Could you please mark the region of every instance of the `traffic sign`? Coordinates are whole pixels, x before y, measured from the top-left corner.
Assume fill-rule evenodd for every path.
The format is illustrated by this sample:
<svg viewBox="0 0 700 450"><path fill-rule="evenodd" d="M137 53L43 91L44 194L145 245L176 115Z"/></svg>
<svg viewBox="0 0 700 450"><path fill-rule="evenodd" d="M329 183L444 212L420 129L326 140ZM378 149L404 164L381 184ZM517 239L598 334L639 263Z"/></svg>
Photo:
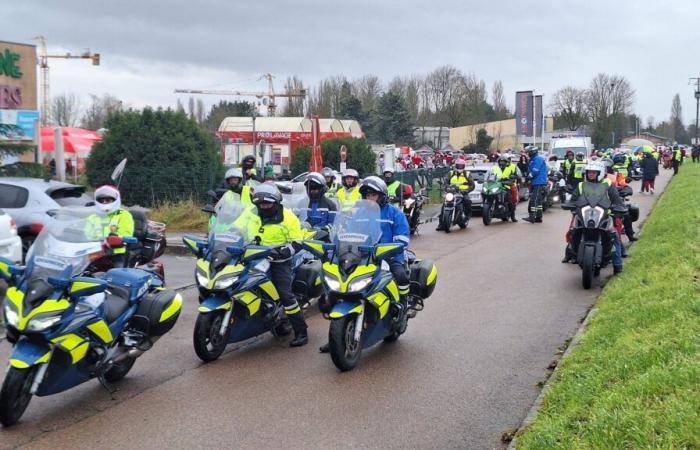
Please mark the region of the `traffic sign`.
<svg viewBox="0 0 700 450"><path fill-rule="evenodd" d="M344 162L346 161L347 157L347 149L345 145L341 145L340 152L341 161Z"/></svg>

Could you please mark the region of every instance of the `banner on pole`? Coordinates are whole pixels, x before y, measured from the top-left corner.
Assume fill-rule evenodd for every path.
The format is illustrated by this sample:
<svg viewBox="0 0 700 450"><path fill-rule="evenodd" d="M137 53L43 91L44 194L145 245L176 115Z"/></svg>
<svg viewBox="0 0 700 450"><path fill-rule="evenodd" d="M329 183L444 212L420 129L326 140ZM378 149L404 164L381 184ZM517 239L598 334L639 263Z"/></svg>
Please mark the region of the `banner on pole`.
<svg viewBox="0 0 700 450"><path fill-rule="evenodd" d="M531 135L533 130L532 126L533 124L533 91L517 91L516 94L515 113L516 123L516 134L527 136Z"/></svg>
<svg viewBox="0 0 700 450"><path fill-rule="evenodd" d="M542 128L543 120L543 95L538 95L534 97L535 99L535 115L534 119L535 127L538 135L542 135L544 131Z"/></svg>

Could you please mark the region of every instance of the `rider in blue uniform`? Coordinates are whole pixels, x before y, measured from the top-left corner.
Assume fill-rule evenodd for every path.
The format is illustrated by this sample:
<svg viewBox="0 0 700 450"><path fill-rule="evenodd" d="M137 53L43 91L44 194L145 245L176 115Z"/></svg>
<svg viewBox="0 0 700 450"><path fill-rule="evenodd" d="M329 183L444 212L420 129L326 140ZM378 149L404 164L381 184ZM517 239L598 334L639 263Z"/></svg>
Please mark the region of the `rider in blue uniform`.
<svg viewBox="0 0 700 450"><path fill-rule="evenodd" d="M308 176L305 182L306 189L309 197L309 209L307 218L307 222L315 229L320 229L325 228L333 223L334 214L337 210L336 204L324 195L327 189L327 185L324 177L320 173L312 172Z"/></svg>

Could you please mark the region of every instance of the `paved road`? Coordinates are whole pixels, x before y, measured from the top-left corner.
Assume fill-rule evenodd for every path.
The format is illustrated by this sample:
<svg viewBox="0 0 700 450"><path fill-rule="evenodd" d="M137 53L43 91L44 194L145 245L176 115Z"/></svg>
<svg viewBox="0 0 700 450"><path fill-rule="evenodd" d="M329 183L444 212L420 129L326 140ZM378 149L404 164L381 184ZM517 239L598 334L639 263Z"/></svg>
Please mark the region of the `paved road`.
<svg viewBox="0 0 700 450"><path fill-rule="evenodd" d="M327 322L317 314L309 316L311 345L293 350L268 335L228 351L220 360L203 366L195 356L191 342L196 303L192 291L187 292L185 311L175 329L139 360L112 400L96 381L54 397L34 398L20 425L0 432L0 448L268 448L501 448L500 434L518 427L538 393L537 383L544 380L559 348L575 331L600 290L584 291L580 285L580 268L560 263L569 213L559 210L546 213L544 225L497 223L487 228L476 221L466 230L439 235L428 225L412 245L420 256L433 258L439 266L438 286L423 312L409 324L408 332L396 344L384 344L364 353L360 365L352 372L339 374L328 357L315 351L326 340ZM635 195L644 216L656 197ZM669 176L665 170L657 184L659 193ZM0 358L7 358L9 345L1 343Z"/></svg>

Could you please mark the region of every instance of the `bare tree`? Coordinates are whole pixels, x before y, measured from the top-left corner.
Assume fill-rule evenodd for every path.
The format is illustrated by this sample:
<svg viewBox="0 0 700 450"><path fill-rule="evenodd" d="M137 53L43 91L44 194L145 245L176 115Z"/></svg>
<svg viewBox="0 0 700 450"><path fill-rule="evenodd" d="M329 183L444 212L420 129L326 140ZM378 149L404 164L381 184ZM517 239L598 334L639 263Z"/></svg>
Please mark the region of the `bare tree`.
<svg viewBox="0 0 700 450"><path fill-rule="evenodd" d="M646 124L646 128L648 131L653 133L655 129L655 120L653 116L648 116L647 119Z"/></svg>
<svg viewBox="0 0 700 450"><path fill-rule="evenodd" d="M302 97L288 97L285 104L281 115L285 117L299 117L304 116L304 107L305 99ZM305 88L302 82L296 75L292 77L288 77L285 86L285 93L297 92Z"/></svg>
<svg viewBox="0 0 700 450"><path fill-rule="evenodd" d="M496 80L492 87L492 102L496 117L497 120L502 120L507 118L510 114L506 103L501 80Z"/></svg>
<svg viewBox="0 0 700 450"><path fill-rule="evenodd" d="M54 124L63 127L73 127L78 124L80 117L80 99L74 94L62 94L51 99L51 116L53 119Z"/></svg>
<svg viewBox="0 0 700 450"><path fill-rule="evenodd" d="M672 102L671 113L671 121L678 120L682 123L682 110L681 101L678 93L676 93L674 97Z"/></svg>
<svg viewBox="0 0 700 450"><path fill-rule="evenodd" d="M101 97L91 94L91 103L84 113L82 121L82 127L91 130L97 130L104 127L107 119L110 115L121 110L124 106L121 100L109 94L105 94Z"/></svg>
<svg viewBox="0 0 700 450"><path fill-rule="evenodd" d="M587 105L587 90L578 88L567 86L560 89L553 94L552 99L550 103L550 107L556 115L560 117L566 124L569 130L573 131L578 129L587 122L588 118Z"/></svg>
<svg viewBox="0 0 700 450"><path fill-rule="evenodd" d="M183 113L185 112L184 107L181 101L182 100L178 98L177 100L176 109L177 112L181 112Z"/></svg>
<svg viewBox="0 0 700 450"><path fill-rule="evenodd" d="M371 111L375 110L376 103L382 92L382 81L375 75L369 74L355 80L351 84L353 93L360 101L364 111Z"/></svg>
<svg viewBox="0 0 700 450"><path fill-rule="evenodd" d="M592 120L595 122L606 120L612 116L628 113L634 102L635 92L625 77L599 73L591 82L587 97L588 103L588 112Z"/></svg>
<svg viewBox="0 0 700 450"><path fill-rule="evenodd" d="M191 120L195 120L196 118L195 102L194 97L190 96L188 100L188 115Z"/></svg>
<svg viewBox="0 0 700 450"><path fill-rule="evenodd" d="M205 106L203 101L201 98L197 98L196 103L196 120L199 125L201 125L204 123L206 116L205 110Z"/></svg>

